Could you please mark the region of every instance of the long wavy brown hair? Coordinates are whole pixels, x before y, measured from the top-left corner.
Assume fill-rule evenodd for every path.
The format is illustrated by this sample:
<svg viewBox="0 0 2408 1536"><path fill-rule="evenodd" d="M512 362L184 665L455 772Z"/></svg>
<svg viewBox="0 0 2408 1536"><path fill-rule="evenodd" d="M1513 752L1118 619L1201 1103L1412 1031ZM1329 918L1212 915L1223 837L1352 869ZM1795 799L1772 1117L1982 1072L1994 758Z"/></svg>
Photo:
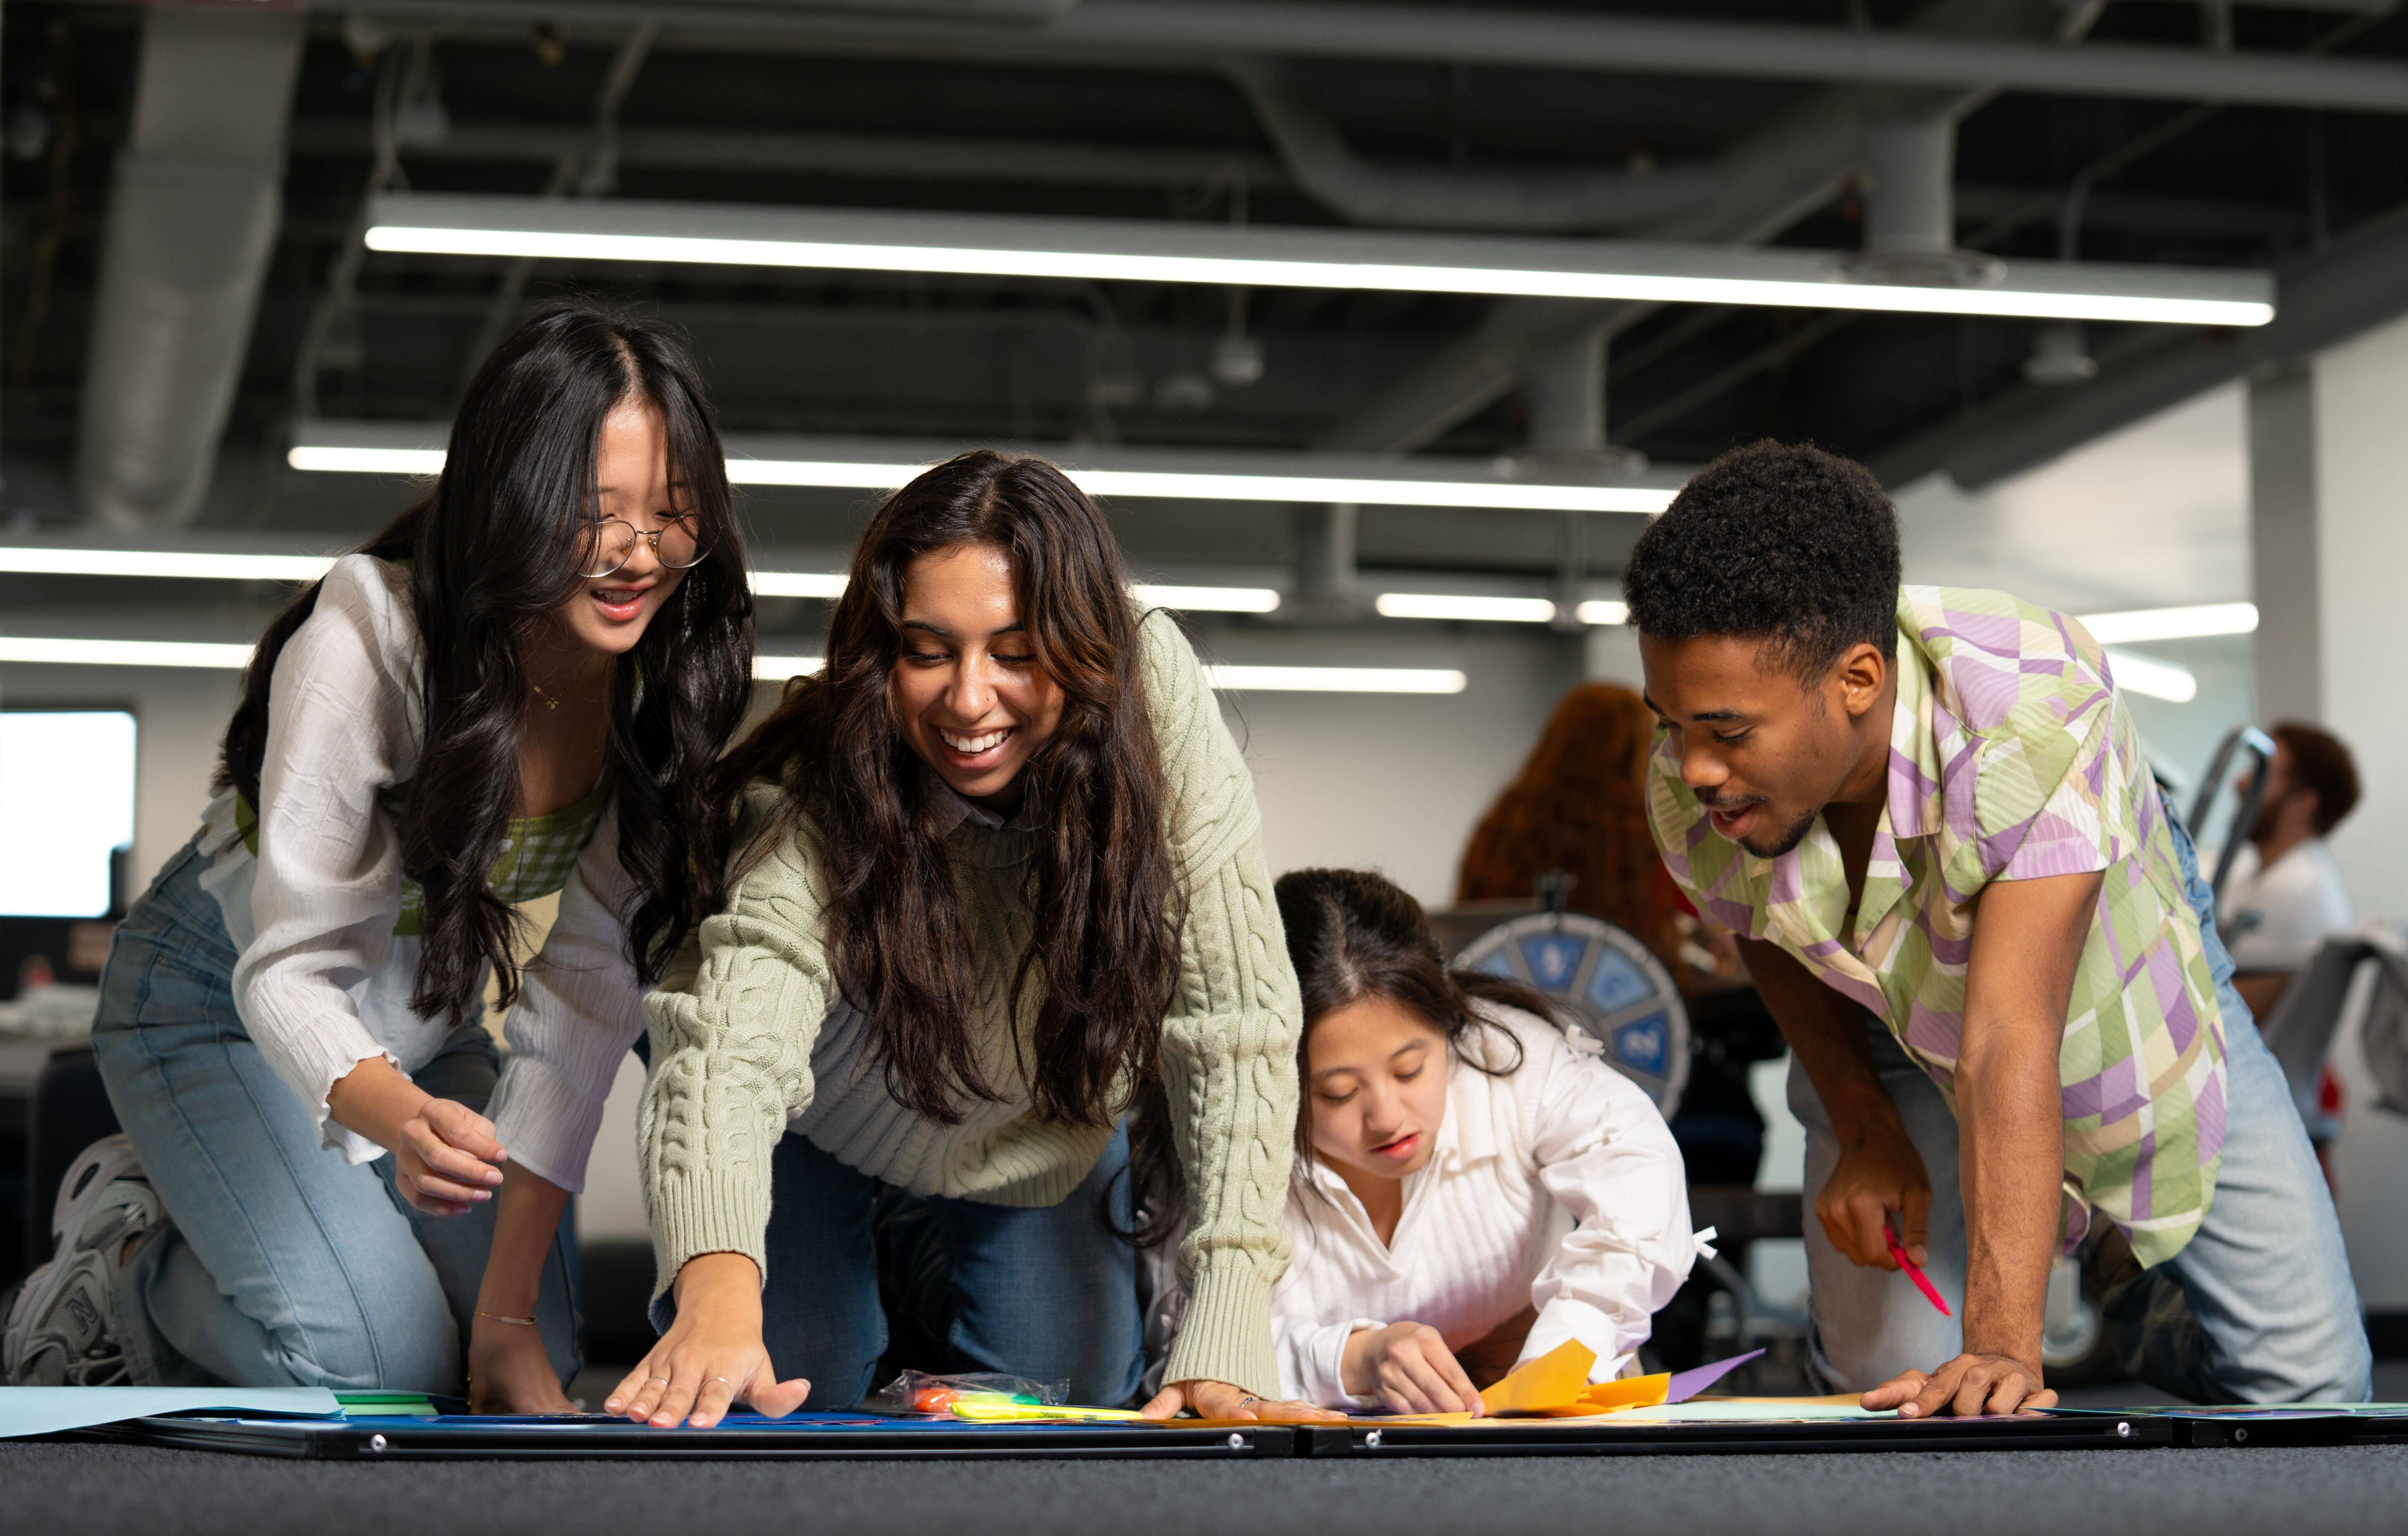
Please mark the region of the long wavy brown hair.
<svg viewBox="0 0 2408 1536"><path fill-rule="evenodd" d="M1025 791L1043 824L1029 874L1034 938L1015 969L1010 1015L1017 1020L1026 986L1043 988L1024 1072L1037 1113L1054 1122L1102 1127L1112 1123L1111 1091L1123 1072L1144 1084L1157 1075L1162 1020L1176 986L1182 892L1168 838L1169 793L1145 704L1139 626L1118 546L1097 508L1052 464L980 450L934 467L889 497L863 531L829 624L824 670L789 683L779 708L726 759L720 785L724 813L733 817L746 784L767 780L783 790L779 811L730 872L734 880L810 818L827 854L829 953L843 997L868 1017L894 1098L928 1119L957 1124L963 1100L1002 1098L981 1070L969 1023L977 1017L969 943L924 767L901 736L889 707L889 679L899 655L907 570L922 554L969 545L1003 551L1036 661L1065 695L1059 725L1025 768Z"/></svg>
<svg viewBox="0 0 2408 1536"><path fill-rule="evenodd" d="M1558 702L1523 769L1484 815L1469 840L1460 867L1457 898L1462 901L1530 898L1541 874L1559 869L1574 877L1567 904L1639 936L1678 975L1678 940L1671 912L1657 895L1659 859L1644 809L1646 763L1654 745L1656 717L1638 693L1614 683L1590 682L1575 687Z"/></svg>

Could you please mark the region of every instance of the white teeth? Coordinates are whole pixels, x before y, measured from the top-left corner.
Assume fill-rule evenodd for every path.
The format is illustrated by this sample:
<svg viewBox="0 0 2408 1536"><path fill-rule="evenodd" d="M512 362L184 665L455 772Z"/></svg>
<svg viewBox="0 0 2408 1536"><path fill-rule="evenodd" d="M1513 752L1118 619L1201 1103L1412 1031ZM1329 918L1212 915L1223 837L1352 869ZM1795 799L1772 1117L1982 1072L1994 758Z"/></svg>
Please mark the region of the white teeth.
<svg viewBox="0 0 2408 1536"><path fill-rule="evenodd" d="M1001 743L1010 733L1009 728L992 730L973 736L940 730L938 735L955 752L967 755L978 755Z"/></svg>

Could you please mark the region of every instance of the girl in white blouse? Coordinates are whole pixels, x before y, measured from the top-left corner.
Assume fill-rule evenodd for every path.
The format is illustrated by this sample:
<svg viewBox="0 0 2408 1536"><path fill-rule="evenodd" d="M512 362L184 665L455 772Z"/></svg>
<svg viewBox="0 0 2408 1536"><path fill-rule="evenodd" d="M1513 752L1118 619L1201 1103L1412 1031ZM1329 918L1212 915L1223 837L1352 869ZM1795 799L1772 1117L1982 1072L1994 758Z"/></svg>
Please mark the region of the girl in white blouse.
<svg viewBox="0 0 2408 1536"><path fill-rule="evenodd" d="M1315 869L1283 875L1275 892L1305 1005L1297 1168L1285 1217L1295 1254L1271 1299L1283 1394L1327 1406L1412 1413L1479 1411L1477 1386L1573 1339L1596 1352L1595 1381L1621 1375L1702 1249L1690 1227L1682 1156L1647 1094L1553 1025L1539 996L1494 976L1446 969L1421 907L1392 883L1371 872Z"/></svg>
<svg viewBox="0 0 2408 1536"><path fill-rule="evenodd" d="M127 913L105 970L93 1048L125 1134L95 1143L70 1171L52 1216L60 1252L6 1302L5 1377L17 1384L306 1385L456 1393L469 1375L479 1407L559 1411L577 1351L562 1212L578 1187L613 1069L641 1027L640 989L699 916L692 894L725 842L695 794L741 718L750 689L751 600L718 438L691 355L665 327L572 302L531 318L486 361L464 395L440 478L423 501L294 599L254 653L203 827ZM516 964L514 904L557 892L560 915L533 964ZM497 975L513 1054L504 1071L483 1026L487 980Z"/></svg>

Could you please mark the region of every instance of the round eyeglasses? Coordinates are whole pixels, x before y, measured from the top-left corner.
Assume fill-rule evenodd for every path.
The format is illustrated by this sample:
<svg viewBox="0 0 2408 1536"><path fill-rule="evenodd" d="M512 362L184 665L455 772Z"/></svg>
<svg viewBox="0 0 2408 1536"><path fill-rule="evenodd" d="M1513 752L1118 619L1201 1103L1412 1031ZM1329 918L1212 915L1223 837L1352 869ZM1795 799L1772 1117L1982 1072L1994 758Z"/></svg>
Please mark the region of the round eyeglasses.
<svg viewBox="0 0 2408 1536"><path fill-rule="evenodd" d="M580 576L590 579L614 574L631 558L639 540L651 540L655 558L663 567L679 571L697 565L704 550L695 519L689 514L669 519L657 529L645 532L618 518L598 519L588 524Z"/></svg>

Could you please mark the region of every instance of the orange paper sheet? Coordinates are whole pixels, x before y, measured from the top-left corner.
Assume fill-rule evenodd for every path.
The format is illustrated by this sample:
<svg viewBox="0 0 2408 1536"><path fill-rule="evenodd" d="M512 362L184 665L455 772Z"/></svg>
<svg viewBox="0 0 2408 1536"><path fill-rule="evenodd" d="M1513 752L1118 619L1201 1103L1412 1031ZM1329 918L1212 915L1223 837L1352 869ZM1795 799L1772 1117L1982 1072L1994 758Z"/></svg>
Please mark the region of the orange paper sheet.
<svg viewBox="0 0 2408 1536"><path fill-rule="evenodd" d="M1594 1352L1575 1340L1568 1341L1544 1356L1526 1363L1480 1394L1483 1405L1488 1414L1546 1413L1577 1406L1588 1385L1587 1376L1597 1361Z"/></svg>

